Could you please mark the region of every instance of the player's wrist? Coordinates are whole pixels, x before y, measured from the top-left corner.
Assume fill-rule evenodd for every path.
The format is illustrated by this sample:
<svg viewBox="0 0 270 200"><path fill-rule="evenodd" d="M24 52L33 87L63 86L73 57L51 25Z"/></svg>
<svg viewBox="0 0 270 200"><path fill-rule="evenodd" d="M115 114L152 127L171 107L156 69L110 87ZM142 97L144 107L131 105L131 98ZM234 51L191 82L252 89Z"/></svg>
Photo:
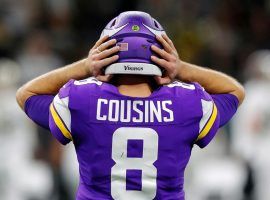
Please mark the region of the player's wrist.
<svg viewBox="0 0 270 200"><path fill-rule="evenodd" d="M92 71L93 71L90 62L89 64L89 60L86 58L82 60L82 62L83 70L87 77L89 77L93 75Z"/></svg>
<svg viewBox="0 0 270 200"><path fill-rule="evenodd" d="M186 66L185 62L181 61L179 61L177 68L177 72L176 79L183 81L187 81L187 73L186 75L187 68L187 64Z"/></svg>

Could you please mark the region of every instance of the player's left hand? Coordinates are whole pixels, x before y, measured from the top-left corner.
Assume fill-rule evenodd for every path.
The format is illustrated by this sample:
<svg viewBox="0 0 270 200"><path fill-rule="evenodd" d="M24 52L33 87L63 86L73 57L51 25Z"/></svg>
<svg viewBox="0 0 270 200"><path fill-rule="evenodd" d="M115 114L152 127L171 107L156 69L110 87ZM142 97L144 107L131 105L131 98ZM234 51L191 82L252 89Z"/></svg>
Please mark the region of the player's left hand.
<svg viewBox="0 0 270 200"><path fill-rule="evenodd" d="M176 48L175 48L173 43L166 34L162 34L162 36L156 36L157 40L161 43L164 49L160 49L160 48L154 45L151 46L151 48L156 54L160 56L160 59L156 56L151 56L152 61L159 65L160 66L165 69L165 73L161 76L155 76L155 79L157 83L161 85L171 83L175 78L177 76L178 70L181 66L181 61L178 55Z"/></svg>

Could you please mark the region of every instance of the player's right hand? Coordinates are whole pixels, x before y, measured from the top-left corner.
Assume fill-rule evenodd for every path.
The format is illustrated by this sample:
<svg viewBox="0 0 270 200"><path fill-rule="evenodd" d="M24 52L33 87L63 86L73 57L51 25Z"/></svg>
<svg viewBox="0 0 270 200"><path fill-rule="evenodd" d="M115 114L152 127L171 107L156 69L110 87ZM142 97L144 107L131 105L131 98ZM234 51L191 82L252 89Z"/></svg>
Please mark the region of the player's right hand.
<svg viewBox="0 0 270 200"><path fill-rule="evenodd" d="M86 63L91 75L96 77L98 80L102 81L107 82L111 79L112 75L104 75L102 69L102 68L111 64L117 61L119 57L118 55L112 55L116 53L120 50L120 47L115 45L117 41L114 39L108 40L109 36L105 36L101 38L100 38L96 43L91 49L89 52L88 59L87 57Z"/></svg>

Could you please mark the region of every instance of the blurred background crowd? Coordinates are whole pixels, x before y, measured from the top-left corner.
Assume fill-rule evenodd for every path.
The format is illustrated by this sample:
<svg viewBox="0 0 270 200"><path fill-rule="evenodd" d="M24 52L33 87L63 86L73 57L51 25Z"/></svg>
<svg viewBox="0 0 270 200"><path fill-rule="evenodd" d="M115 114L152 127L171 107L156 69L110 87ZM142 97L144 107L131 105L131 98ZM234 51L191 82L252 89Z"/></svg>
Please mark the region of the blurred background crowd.
<svg viewBox="0 0 270 200"><path fill-rule="evenodd" d="M26 118L15 102L15 92L20 85L41 74L87 56L89 49L99 37L100 33L108 21L123 11L132 10L139 10L148 12L160 22L175 44L182 60L209 67L228 73L244 83L246 88L246 100L231 123L221 130L217 137L207 149L203 150L195 147L186 175L186 195L188 200L265 200L270 199L270 108L269 100L270 92L270 0L134 0L130 1L124 0L19 0L0 0L0 199L7 200L65 200L74 199L78 177L78 168L72 144L64 148L59 145L46 130L37 127Z"/></svg>

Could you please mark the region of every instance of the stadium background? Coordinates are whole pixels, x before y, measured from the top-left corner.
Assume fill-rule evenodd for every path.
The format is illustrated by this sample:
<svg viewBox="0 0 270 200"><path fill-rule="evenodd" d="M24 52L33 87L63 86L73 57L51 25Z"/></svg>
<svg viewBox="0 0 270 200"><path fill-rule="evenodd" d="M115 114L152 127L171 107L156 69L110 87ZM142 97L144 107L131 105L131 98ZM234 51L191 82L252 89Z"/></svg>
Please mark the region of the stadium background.
<svg viewBox="0 0 270 200"><path fill-rule="evenodd" d="M269 188L270 184L270 127L269 123L270 115L270 108L267 104L268 94L270 90L270 58L269 54L270 42L270 0L264 0L165 0L112 0L108 1L102 0L0 0L0 199L7 200L64 200L74 199L77 181L77 167L72 145L63 148L55 142L47 131L37 127L27 119L19 109L15 101L15 92L18 87L35 76L85 57L108 21L120 12L130 10L139 10L148 12L161 23L175 44L182 60L209 67L225 72L235 77L247 86L247 97L254 97L241 107L240 112L231 123L221 130L217 137L207 149L203 150L195 147L186 175L186 191L188 200L266 200L270 198Z"/></svg>

